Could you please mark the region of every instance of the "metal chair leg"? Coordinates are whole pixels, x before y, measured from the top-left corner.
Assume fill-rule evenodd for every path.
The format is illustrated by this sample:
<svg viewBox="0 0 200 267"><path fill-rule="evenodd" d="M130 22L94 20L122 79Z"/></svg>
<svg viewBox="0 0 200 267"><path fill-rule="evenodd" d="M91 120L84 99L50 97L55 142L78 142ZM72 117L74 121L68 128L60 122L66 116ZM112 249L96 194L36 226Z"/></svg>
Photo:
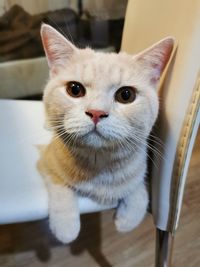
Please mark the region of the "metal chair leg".
<svg viewBox="0 0 200 267"><path fill-rule="evenodd" d="M170 232L159 230L161 229L156 229L156 246L155 263L155 267L171 267L171 260L173 244L174 237L172 236Z"/></svg>

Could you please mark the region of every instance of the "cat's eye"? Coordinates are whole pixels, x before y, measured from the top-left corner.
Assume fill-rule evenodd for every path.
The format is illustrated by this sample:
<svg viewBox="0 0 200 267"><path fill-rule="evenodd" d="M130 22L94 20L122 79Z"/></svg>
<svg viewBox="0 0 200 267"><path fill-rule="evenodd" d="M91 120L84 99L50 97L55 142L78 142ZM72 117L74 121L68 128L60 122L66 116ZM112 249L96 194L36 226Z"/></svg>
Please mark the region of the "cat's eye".
<svg viewBox="0 0 200 267"><path fill-rule="evenodd" d="M66 90L69 95L75 98L82 97L85 95L86 91L84 87L81 83L75 81L71 81L67 83L66 86Z"/></svg>
<svg viewBox="0 0 200 267"><path fill-rule="evenodd" d="M124 86L120 88L119 88L116 93L115 96L115 100L121 103L125 104L130 103L134 101L136 97L136 89L134 87L128 86Z"/></svg>

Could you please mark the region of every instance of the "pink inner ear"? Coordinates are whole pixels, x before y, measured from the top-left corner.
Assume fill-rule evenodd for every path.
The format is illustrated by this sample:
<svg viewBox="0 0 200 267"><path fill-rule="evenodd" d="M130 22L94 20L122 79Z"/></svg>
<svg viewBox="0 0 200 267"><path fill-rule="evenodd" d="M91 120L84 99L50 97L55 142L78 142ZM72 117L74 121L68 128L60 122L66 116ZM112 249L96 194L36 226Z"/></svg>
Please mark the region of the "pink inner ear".
<svg viewBox="0 0 200 267"><path fill-rule="evenodd" d="M61 34L53 28L51 26L44 24L41 29L41 35L44 48L51 74L55 74L58 70L58 68L62 67L67 63L65 62L69 61L72 55L76 50L76 47L72 44Z"/></svg>
<svg viewBox="0 0 200 267"><path fill-rule="evenodd" d="M151 64L152 70L153 68L152 77L150 79L150 83L152 84L156 84L158 82L163 71L167 62L167 57L164 58L166 59L162 58L161 59L159 63L156 63L152 62Z"/></svg>
<svg viewBox="0 0 200 267"><path fill-rule="evenodd" d="M168 62L171 55L173 49L173 45L168 43L166 43L162 49L157 55L157 53L154 55L157 62L151 62L152 70L153 68L152 79L151 77L150 81L152 84L156 84L159 80L161 75L165 68Z"/></svg>
<svg viewBox="0 0 200 267"><path fill-rule="evenodd" d="M43 44L46 54L49 64L49 68L50 67L52 68L51 64L52 64L54 57L55 59L55 54L52 50L51 48L50 50L50 45L49 38L46 33L45 35L44 33L43 38Z"/></svg>
<svg viewBox="0 0 200 267"><path fill-rule="evenodd" d="M166 64L167 64L170 57L171 53L173 49L173 47L171 46L169 47L168 45L163 52L161 57L160 58L160 64L155 64L155 68L159 70L161 75L162 73L165 68Z"/></svg>

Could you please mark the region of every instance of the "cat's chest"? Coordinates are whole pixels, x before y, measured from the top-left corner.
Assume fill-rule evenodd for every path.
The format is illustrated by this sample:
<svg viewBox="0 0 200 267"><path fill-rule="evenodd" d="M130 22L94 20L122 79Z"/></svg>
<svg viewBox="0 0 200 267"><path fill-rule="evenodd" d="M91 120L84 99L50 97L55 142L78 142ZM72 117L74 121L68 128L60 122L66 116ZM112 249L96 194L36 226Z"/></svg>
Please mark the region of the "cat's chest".
<svg viewBox="0 0 200 267"><path fill-rule="evenodd" d="M119 173L126 170L131 162L133 162L133 157L134 155L129 152L123 151L114 152L110 153L95 153L91 151L78 151L79 153L76 152L76 155L72 155L71 157L67 157L65 161L59 160L60 170L64 176L66 176L67 181L72 185L82 182L93 181L97 180L99 181L101 180L104 184L109 172L109 184L113 180L113 176L115 176Z"/></svg>
<svg viewBox="0 0 200 267"><path fill-rule="evenodd" d="M125 168L118 168L110 170L105 170L100 173L91 179L77 183L73 185L74 190L80 195L88 197L102 204L114 204L120 199L124 198L128 194L134 191L138 184L139 183L144 180L145 175L146 171L146 162L140 159L136 159L134 163L133 158L130 158L130 160L123 164Z"/></svg>

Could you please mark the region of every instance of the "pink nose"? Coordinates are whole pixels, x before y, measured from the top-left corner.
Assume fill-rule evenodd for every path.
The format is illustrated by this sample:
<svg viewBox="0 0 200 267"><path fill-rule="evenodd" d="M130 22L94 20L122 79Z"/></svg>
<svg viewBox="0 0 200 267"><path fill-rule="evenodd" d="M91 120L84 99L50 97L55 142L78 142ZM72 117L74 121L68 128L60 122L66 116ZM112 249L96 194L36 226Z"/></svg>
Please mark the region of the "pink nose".
<svg viewBox="0 0 200 267"><path fill-rule="evenodd" d="M95 125L99 122L100 119L108 117L108 113L105 112L100 110L95 110L92 109L88 110L85 112L86 114L87 115L92 119Z"/></svg>

